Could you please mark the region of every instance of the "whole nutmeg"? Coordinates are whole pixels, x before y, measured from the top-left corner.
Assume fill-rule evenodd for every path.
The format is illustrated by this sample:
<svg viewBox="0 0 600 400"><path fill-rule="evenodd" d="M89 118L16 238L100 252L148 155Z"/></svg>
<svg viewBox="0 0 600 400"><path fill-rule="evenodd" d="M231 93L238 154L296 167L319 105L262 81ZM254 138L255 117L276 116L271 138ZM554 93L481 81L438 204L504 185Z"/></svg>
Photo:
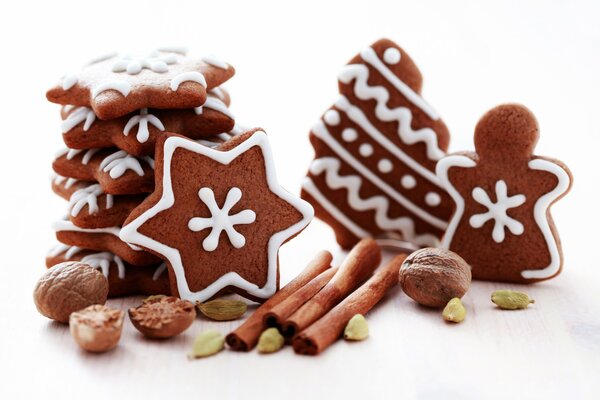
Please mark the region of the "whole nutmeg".
<svg viewBox="0 0 600 400"><path fill-rule="evenodd" d="M117 309L112 309L103 305L93 305L71 314L69 320L69 325L71 334L80 347L91 352L104 352L113 349L118 343L120 339L123 326L124 312Z"/></svg>
<svg viewBox="0 0 600 400"><path fill-rule="evenodd" d="M129 309L129 315L132 322L136 329L149 338L158 339L163 339L175 336L186 330L193 322L196 316L195 306L191 302L174 297L164 296L150 296L138 307Z"/></svg>
<svg viewBox="0 0 600 400"><path fill-rule="evenodd" d="M86 264L78 262L66 262L56 265L46 271L37 284L34 290L34 302L39 312L49 318L67 324L71 313L95 304L104 304L107 299L109 288L108 281L104 275L94 268Z"/></svg>
<svg viewBox="0 0 600 400"><path fill-rule="evenodd" d="M419 304L429 307L440 308L446 306L449 301L455 297L460 298L467 292L471 282L471 268L458 254L448 250L433 248L425 248L414 252L408 256L400 268L399 277L400 284L404 292Z"/></svg>

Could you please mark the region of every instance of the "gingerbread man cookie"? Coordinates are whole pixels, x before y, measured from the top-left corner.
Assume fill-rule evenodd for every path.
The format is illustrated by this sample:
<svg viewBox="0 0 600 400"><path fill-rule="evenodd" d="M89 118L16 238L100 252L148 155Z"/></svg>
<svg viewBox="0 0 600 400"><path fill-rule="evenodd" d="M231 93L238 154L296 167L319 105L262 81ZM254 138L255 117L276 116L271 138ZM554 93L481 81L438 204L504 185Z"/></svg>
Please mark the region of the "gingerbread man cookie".
<svg viewBox="0 0 600 400"><path fill-rule="evenodd" d="M134 295L170 295L168 276L165 263L143 267L130 265L119 257L109 252L98 252L73 246L59 244L49 252L46 258L46 265L49 269L54 265L69 261L79 261L100 270L109 281L109 297L116 297Z"/></svg>
<svg viewBox="0 0 600 400"><path fill-rule="evenodd" d="M442 246L459 254L471 265L473 277L477 279L523 283L534 282L552 278L561 272L563 261L560 241L549 210L550 206L562 197L570 190L572 179L571 173L565 165L558 160L532 155L539 136L538 124L534 116L525 106L510 104L496 107L484 115L476 126L474 139L476 152L450 155L440 160L437 166L437 174L455 202L456 209L443 240Z"/></svg>
<svg viewBox="0 0 600 400"><path fill-rule="evenodd" d="M115 146L134 156L140 156L153 155L156 138L162 132L168 132L177 133L195 139L230 131L234 126L234 117L228 109L229 99L227 92L218 87L209 92L206 101L202 106L191 109L162 110L158 109L153 110L143 109L122 117L110 120L99 120L91 108L84 106L64 106L61 111L63 139L68 148L75 149L106 148Z"/></svg>
<svg viewBox="0 0 600 400"><path fill-rule="evenodd" d="M120 235L122 240L150 251L167 261L172 292L189 301L204 301L226 291L234 291L253 300L264 301L278 290L278 248L306 227L313 215L312 206L282 189L275 176L273 159L266 134L259 130L253 130L234 138L215 149L207 148L179 135L165 136L158 139L156 157L156 189L140 206L133 211L123 226Z"/></svg>
<svg viewBox="0 0 600 400"><path fill-rule="evenodd" d="M449 133L439 114L421 97L422 75L407 53L390 40L381 39L353 58L339 75L339 89L341 96L312 129L310 139L315 151L315 159L310 166L301 195L315 207L316 216L328 223L335 231L338 244L348 249L364 237L391 237L422 246L430 246L438 244L452 212L452 202L435 174L435 166L438 160L445 155L449 141Z"/></svg>
<svg viewBox="0 0 600 400"><path fill-rule="evenodd" d="M107 120L116 118L138 110L151 108L162 109L182 109L202 106L206 102L207 91L219 86L235 74L232 66L214 57L206 57L199 59L188 57L185 49L175 48L157 50L145 56L120 55L113 53L97 58L86 65L77 73L65 75L57 85L49 90L46 95L49 101L61 104L91 107L98 118Z"/></svg>

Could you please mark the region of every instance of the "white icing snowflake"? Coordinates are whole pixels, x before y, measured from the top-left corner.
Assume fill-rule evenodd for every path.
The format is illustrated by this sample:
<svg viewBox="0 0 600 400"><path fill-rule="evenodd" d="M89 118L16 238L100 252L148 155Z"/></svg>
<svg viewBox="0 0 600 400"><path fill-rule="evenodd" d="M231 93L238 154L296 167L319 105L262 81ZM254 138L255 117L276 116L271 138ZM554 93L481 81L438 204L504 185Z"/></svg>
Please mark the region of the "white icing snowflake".
<svg viewBox="0 0 600 400"><path fill-rule="evenodd" d="M116 179L122 176L127 170L131 170L140 176L144 176L144 171L140 161L141 160L145 161L152 168L154 168L154 160L148 156L137 158L129 154L123 150L120 150L106 157L100 164L99 169L104 172L108 172L112 179Z"/></svg>
<svg viewBox="0 0 600 400"><path fill-rule="evenodd" d="M496 199L496 203L493 203L486 191L479 187L474 188L472 194L474 200L488 208L487 212L471 216L469 223L474 228L480 228L489 220L494 220L494 226L492 236L496 243L502 243L505 237L505 226L513 235L521 235L524 231L524 227L522 223L507 215L507 209L518 207L526 201L526 197L521 194L512 196L508 196L507 191L507 184L502 180L498 180L495 185Z"/></svg>
<svg viewBox="0 0 600 400"><path fill-rule="evenodd" d="M82 106L83 107L78 107L72 112L69 115L61 124L61 129L63 133L67 133L82 122L84 122L83 131L88 131L91 126L95 120L96 116L94 112L91 108Z"/></svg>
<svg viewBox="0 0 600 400"><path fill-rule="evenodd" d="M121 280L125 278L125 264L121 258L111 253L107 252L103 252L97 253L90 254L82 258L80 262L87 264L96 269L100 269L104 276L108 278L109 271L111 262L112 263L113 261L116 265L118 270L118 276Z"/></svg>
<svg viewBox="0 0 600 400"><path fill-rule="evenodd" d="M203 242L203 248L207 251L214 251L218 246L219 238L222 231L225 231L232 245L236 248L242 248L245 244L245 237L235 230L234 225L243 224L249 224L255 222L256 216L254 211L247 209L240 212L234 215L228 215L232 208L238 203L242 196L241 190L235 186L228 191L223 208L219 208L212 189L204 187L199 190L199 197L209 209L211 216L207 218L197 217L190 219L188 225L189 229L195 232L201 231L207 228L212 228L210 233Z"/></svg>
<svg viewBox="0 0 600 400"><path fill-rule="evenodd" d="M167 72L169 69L168 65L175 64L177 61L177 57L175 54L171 53L161 55L159 52L155 51L144 57L138 57L127 55L121 57L113 64L112 71L115 72L127 72L128 74L133 75L140 73L144 68L159 73Z"/></svg>
<svg viewBox="0 0 600 400"><path fill-rule="evenodd" d="M69 201L70 213L72 217L76 217L87 204L88 206L88 214L91 215L95 214L98 210L98 196L103 195L104 191L99 184L94 184L87 187L79 189L72 194ZM106 209L112 208L113 204L113 196L107 193L106 198Z"/></svg>
<svg viewBox="0 0 600 400"><path fill-rule="evenodd" d="M147 108L145 108L140 110L140 114L135 116L131 117L127 123L124 128L123 135L128 136L132 128L137 125L139 126L136 137L139 143L144 143L148 140L149 136L148 124L152 125L161 131L165 131L165 128L161 121L155 116L151 114L148 114Z"/></svg>

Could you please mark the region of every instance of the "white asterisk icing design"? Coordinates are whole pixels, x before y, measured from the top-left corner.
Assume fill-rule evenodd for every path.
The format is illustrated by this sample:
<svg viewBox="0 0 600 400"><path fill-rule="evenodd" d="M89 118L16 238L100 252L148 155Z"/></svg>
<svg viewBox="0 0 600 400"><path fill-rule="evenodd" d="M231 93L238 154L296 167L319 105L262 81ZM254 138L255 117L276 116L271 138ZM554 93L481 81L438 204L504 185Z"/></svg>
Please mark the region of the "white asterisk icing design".
<svg viewBox="0 0 600 400"><path fill-rule="evenodd" d="M145 108L140 110L140 114L135 116L131 117L127 123L124 128L123 135L128 136L131 130L134 126L139 125L138 130L136 135L136 139L141 143L145 143L149 137L149 133L148 124L152 125L161 131L165 131L165 128L161 121L155 115L149 114L147 108Z"/></svg>
<svg viewBox="0 0 600 400"><path fill-rule="evenodd" d="M222 231L225 231L232 245L236 248L240 248L244 246L246 241L244 236L235 230L234 225L254 223L256 216L254 211L247 209L233 215L229 215L232 208L238 203L242 196L241 190L235 186L228 191L223 208L218 207L213 190L204 186L199 191L199 196L202 201L208 208L211 214L209 218L195 217L189 220L188 225L189 229L195 232L201 231L207 228L211 228L211 233L203 240L203 248L207 251L214 251L218 246L219 238Z"/></svg>
<svg viewBox="0 0 600 400"><path fill-rule="evenodd" d="M175 54L171 53L161 55L159 52L155 51L144 57L139 57L127 55L121 57L113 64L112 71L115 72L126 72L131 75L135 75L141 72L144 68L159 73L163 73L169 71L169 65L177 63L177 57Z"/></svg>
<svg viewBox="0 0 600 400"><path fill-rule="evenodd" d="M94 112L91 108L82 106L83 107L78 107L73 111L69 115L61 124L61 129L64 134L68 132L81 123L84 122L83 131L88 131L91 126L95 120L96 116Z"/></svg>
<svg viewBox="0 0 600 400"><path fill-rule="evenodd" d="M505 238L505 226L513 235L521 235L524 231L524 227L522 223L509 216L507 212L508 209L517 207L525 203L526 199L524 195L520 194L512 196L508 196L506 183L502 180L498 180L495 185L496 199L496 203L492 202L489 196L485 190L479 187L473 188L472 195L474 200L488 208L487 212L471 216L469 223L474 228L480 228L489 220L494 220L494 227L492 233L493 240L497 243L503 242Z"/></svg>
<svg viewBox="0 0 600 400"><path fill-rule="evenodd" d="M108 172L112 179L116 179L120 177L128 170L132 170L140 176L144 176L144 171L140 161L140 159L146 162L152 168L154 168L154 160L148 156L143 157L139 159L129 154L123 150L120 150L106 157L101 163L99 167L103 172Z"/></svg>
<svg viewBox="0 0 600 400"><path fill-rule="evenodd" d="M87 187L79 189L72 194L69 201L70 213L72 217L76 217L87 204L88 206L88 214L91 215L95 214L99 210L98 201L98 196L103 195L104 191L99 184L94 184ZM106 209L112 208L113 204L113 196L107 193L106 198Z"/></svg>
<svg viewBox="0 0 600 400"><path fill-rule="evenodd" d="M125 264L121 258L108 252L102 252L90 254L82 258L80 262L87 264L96 269L100 269L103 275L108 278L109 270L111 262L113 262L116 264L118 271L118 276L121 280L125 278Z"/></svg>

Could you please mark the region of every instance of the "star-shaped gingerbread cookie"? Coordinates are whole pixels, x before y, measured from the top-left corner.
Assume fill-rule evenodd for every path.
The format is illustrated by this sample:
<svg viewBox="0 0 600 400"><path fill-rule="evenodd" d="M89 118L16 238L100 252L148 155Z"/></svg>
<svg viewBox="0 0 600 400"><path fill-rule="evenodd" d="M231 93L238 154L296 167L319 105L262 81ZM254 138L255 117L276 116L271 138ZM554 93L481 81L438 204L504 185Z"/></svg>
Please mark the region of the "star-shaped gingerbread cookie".
<svg viewBox="0 0 600 400"><path fill-rule="evenodd" d="M234 67L214 57L193 58L187 56L185 50L177 48L163 48L144 56L121 55L114 53L95 59L86 65L77 73L65 75L58 84L49 90L46 95L49 101L60 104L91 107L99 119L113 119L137 110L149 108L164 109L178 109L199 107L205 103L208 91L226 81L234 75Z"/></svg>
<svg viewBox="0 0 600 400"><path fill-rule="evenodd" d="M313 209L308 203L284 190L279 184L275 175L273 159L266 134L259 130L253 130L234 138L215 149L207 148L179 135L166 135L157 140L155 184L155 192L130 214L121 231L122 240L141 247L167 260L172 292L189 301L204 301L220 293L231 290L251 299L261 301L275 293L278 287L278 250L281 245L304 229L313 217Z"/></svg>

